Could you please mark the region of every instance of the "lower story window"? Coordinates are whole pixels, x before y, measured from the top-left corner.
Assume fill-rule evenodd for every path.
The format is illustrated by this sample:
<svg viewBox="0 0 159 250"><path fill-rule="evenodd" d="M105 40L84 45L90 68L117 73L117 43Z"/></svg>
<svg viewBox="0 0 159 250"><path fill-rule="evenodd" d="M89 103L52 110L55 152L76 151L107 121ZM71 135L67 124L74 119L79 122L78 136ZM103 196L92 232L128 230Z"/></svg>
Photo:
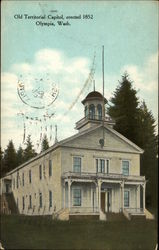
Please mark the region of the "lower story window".
<svg viewBox="0 0 159 250"><path fill-rule="evenodd" d="M73 190L73 206L81 206L81 189L76 189L78 188L74 189Z"/></svg>
<svg viewBox="0 0 159 250"><path fill-rule="evenodd" d="M39 193L39 207L42 208L42 193Z"/></svg>
<svg viewBox="0 0 159 250"><path fill-rule="evenodd" d="M129 191L125 190L124 193L124 207L129 207L129 202L130 204L129 200L130 196L129 198Z"/></svg>

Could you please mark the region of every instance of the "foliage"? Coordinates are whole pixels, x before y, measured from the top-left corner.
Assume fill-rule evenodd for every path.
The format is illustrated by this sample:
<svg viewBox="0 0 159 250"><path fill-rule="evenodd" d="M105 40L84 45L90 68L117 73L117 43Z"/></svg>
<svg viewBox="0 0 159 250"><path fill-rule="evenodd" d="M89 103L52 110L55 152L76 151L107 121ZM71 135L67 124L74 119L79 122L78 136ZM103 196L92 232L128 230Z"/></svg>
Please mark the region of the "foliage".
<svg viewBox="0 0 159 250"><path fill-rule="evenodd" d="M45 134L42 141L41 148L41 152L42 152L48 149L49 148L49 144L46 134Z"/></svg>
<svg viewBox="0 0 159 250"><path fill-rule="evenodd" d="M33 146L31 141L31 137L32 136L28 135L26 143L26 148L24 150L24 161L27 161L33 157L37 155L37 154L33 148Z"/></svg>
<svg viewBox="0 0 159 250"><path fill-rule="evenodd" d="M111 117L115 119L116 123L114 127L118 132L122 134L136 144L141 147L144 151L143 155L141 155L141 175L144 175L148 181L147 184L147 190L146 194L147 198L147 205L152 206L156 206L157 204L156 191L157 193L157 175L158 171L157 166L157 141L155 133L155 120L153 116L151 111L149 111L144 101L139 105L139 100L136 95L137 95L137 91L132 87L132 83L129 79L126 73L122 76L122 80L114 93L114 95L111 99L112 104L108 109L108 113Z"/></svg>
<svg viewBox="0 0 159 250"><path fill-rule="evenodd" d="M16 153L17 162L17 166L22 165L20 164L24 163L24 152L21 146L20 145Z"/></svg>
<svg viewBox="0 0 159 250"><path fill-rule="evenodd" d="M122 80L120 83L119 81L119 85L114 93L114 95L110 100L112 104L108 109L108 114L114 119L116 123L114 127L115 130L122 134L127 138L136 143L137 139L136 130L137 132L137 127L138 107L139 101L136 95L137 94L136 90L132 88L132 83L129 79L127 74L126 73L122 76Z"/></svg>
<svg viewBox="0 0 159 250"><path fill-rule="evenodd" d="M12 170L12 169L16 168L17 164L16 159L16 151L13 143L12 140L10 140L5 151L4 152L4 169L5 173Z"/></svg>

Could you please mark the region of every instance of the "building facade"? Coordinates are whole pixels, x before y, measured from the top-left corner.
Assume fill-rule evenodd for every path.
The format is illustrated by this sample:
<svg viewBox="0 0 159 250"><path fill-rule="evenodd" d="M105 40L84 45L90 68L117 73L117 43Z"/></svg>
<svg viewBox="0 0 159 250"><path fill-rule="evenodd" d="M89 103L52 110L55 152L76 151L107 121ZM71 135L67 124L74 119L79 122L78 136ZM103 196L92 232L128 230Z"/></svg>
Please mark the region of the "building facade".
<svg viewBox="0 0 159 250"><path fill-rule="evenodd" d="M107 218L107 213L123 213L128 218L133 214L145 215L145 193L146 181L144 176L140 176L140 156L143 152L143 150L113 129L114 122L109 118L105 116L104 104L106 100L98 91L92 91L82 102L84 106L84 118L76 123L77 134L66 139L56 143L46 151L42 153L8 173L1 181L2 193L12 193L17 207L20 214L33 215L52 215L57 218L62 219L69 219L70 215L95 215L104 220Z"/></svg>

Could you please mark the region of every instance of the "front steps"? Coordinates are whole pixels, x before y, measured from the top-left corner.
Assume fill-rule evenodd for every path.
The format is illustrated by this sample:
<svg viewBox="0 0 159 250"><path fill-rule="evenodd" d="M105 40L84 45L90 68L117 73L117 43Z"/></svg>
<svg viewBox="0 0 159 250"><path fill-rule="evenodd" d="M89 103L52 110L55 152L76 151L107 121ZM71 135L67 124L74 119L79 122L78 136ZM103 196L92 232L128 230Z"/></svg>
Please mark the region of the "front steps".
<svg viewBox="0 0 159 250"><path fill-rule="evenodd" d="M13 193L5 193L1 195L0 198L0 213L3 214L18 214L18 209L14 198Z"/></svg>
<svg viewBox="0 0 159 250"><path fill-rule="evenodd" d="M125 221L126 219L124 215L122 214L124 213L118 213L108 212L110 213L106 213L106 220L109 221Z"/></svg>

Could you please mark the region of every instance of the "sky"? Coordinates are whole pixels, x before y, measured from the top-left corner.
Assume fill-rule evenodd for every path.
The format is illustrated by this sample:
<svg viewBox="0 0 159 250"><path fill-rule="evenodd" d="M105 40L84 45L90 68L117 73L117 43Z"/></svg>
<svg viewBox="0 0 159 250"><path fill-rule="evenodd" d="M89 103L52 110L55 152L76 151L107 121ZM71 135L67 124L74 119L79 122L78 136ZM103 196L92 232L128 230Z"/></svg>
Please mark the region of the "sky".
<svg viewBox="0 0 159 250"><path fill-rule="evenodd" d="M57 139L61 140L76 133L75 123L84 116L84 110L81 102L89 92L93 90L92 78L95 80L95 87L97 91L102 92L102 45L104 48L105 97L110 100L124 72L127 71L133 83L133 87L137 90L140 101L145 100L149 110L151 110L156 120L158 116L157 104L158 90L158 1L2 1L2 8L1 54L2 58L1 69L1 145L4 150L11 138L18 149L19 145L25 147L27 137L30 133L35 150L39 152L42 138L46 133L51 147L55 140L55 125L57 125ZM62 21L64 25L59 25L58 21ZM25 92L20 90L22 84ZM96 73L91 71L92 66Z"/></svg>

